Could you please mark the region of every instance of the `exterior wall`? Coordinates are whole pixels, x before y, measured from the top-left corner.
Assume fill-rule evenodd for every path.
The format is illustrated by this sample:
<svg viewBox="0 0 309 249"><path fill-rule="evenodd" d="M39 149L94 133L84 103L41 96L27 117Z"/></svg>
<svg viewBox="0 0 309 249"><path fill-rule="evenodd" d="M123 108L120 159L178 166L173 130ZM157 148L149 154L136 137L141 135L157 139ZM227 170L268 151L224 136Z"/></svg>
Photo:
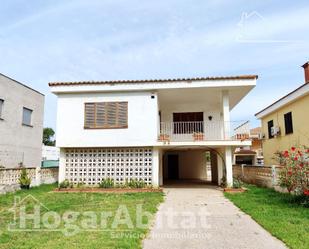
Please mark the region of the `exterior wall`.
<svg viewBox="0 0 309 249"><path fill-rule="evenodd" d="M243 181L247 183L265 187L270 187L268 188L274 187L279 190L279 188L277 185L279 177L280 171L280 167L278 166L246 166L242 167L238 165L234 165L233 168L233 175L235 178L239 178Z"/></svg>
<svg viewBox="0 0 309 249"><path fill-rule="evenodd" d="M207 178L207 167L206 169L207 164L206 159L205 150L190 150L186 151L180 151L166 152L165 154L164 161L165 159L164 167L165 165L164 174L164 178L168 178L168 166L167 159L168 155L173 154L177 154L179 157L179 179L193 179L206 180Z"/></svg>
<svg viewBox="0 0 309 249"><path fill-rule="evenodd" d="M42 149L43 116L44 110L44 95L37 92L0 74L0 99L4 100L1 119L0 120L0 165L9 168L17 167L21 162L26 167L39 167L41 163ZM32 117L32 127L28 126L22 125L22 117L23 107L33 110Z"/></svg>
<svg viewBox="0 0 309 249"><path fill-rule="evenodd" d="M156 94L148 92L128 92L126 93L98 93L76 94L66 94L58 95L57 133L57 147L123 147L146 146L152 146L156 143L158 134L158 103ZM84 129L84 103L89 102L104 102L107 101L128 101L128 129ZM155 98L151 98L152 94Z"/></svg>
<svg viewBox="0 0 309 249"><path fill-rule="evenodd" d="M309 146L309 115L307 114L309 111L309 95L308 95L292 103L281 108L275 112L269 115L262 118L262 131L266 138L263 142L263 149L264 161L266 165L274 164L277 162L273 158L275 152L280 151L286 150L292 146L299 146L304 145ZM268 139L268 132L267 121L273 120L275 126L279 126L281 130L281 135L272 139ZM293 134L285 135L284 113L292 112L293 128Z"/></svg>
<svg viewBox="0 0 309 249"><path fill-rule="evenodd" d="M152 184L156 186L159 184L159 158L158 160L159 151L150 147L139 148L133 147L128 148L79 148L61 149L59 176L59 183L66 179L74 184L81 183L88 185L97 185L104 179L109 178L114 179L115 184L123 184L126 180L130 181L132 179L141 180L148 184Z"/></svg>

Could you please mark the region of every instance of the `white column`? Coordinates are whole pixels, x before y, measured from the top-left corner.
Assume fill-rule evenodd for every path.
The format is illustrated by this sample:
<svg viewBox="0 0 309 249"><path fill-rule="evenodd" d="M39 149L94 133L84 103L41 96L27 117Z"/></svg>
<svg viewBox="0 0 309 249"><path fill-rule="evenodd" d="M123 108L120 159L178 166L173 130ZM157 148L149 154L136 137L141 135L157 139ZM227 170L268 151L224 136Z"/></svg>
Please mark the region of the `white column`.
<svg viewBox="0 0 309 249"><path fill-rule="evenodd" d="M159 156L159 186L162 186L163 184L163 153L164 152L160 151Z"/></svg>
<svg viewBox="0 0 309 249"><path fill-rule="evenodd" d="M36 177L35 176L36 180L35 186L37 186L41 185L41 166L37 166L39 167L36 167L36 173L35 171Z"/></svg>
<svg viewBox="0 0 309 249"><path fill-rule="evenodd" d="M160 158L160 154L159 149L155 148L153 148L153 154L152 171L152 184L154 187L158 187L159 185L159 173L160 161L159 163Z"/></svg>
<svg viewBox="0 0 309 249"><path fill-rule="evenodd" d="M230 147L226 147L225 150L225 159L226 173L226 177L227 185L228 187L232 187L233 183L232 160L232 148Z"/></svg>
<svg viewBox="0 0 309 249"><path fill-rule="evenodd" d="M224 139L230 139L230 114L229 97L229 93L227 90L223 90L225 91L222 91L222 110L224 125Z"/></svg>
<svg viewBox="0 0 309 249"><path fill-rule="evenodd" d="M221 185L222 181L223 173L223 162L222 158L218 155L217 156L217 173L218 181L218 185Z"/></svg>
<svg viewBox="0 0 309 249"><path fill-rule="evenodd" d="M59 177L58 182L60 183L64 181L65 179L65 166L66 162L65 155L65 150L64 148L60 148L60 152L59 165Z"/></svg>

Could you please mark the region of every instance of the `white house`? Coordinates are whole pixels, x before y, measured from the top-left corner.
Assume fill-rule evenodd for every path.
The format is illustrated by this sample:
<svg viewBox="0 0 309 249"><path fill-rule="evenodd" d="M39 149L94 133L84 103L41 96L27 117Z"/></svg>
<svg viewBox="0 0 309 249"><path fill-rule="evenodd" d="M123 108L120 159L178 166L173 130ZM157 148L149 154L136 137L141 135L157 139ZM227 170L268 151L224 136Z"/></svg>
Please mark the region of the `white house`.
<svg viewBox="0 0 309 249"><path fill-rule="evenodd" d="M230 121L230 112L249 91L256 86L257 75L246 75L244 76L192 78L182 79L108 81L91 82L57 82L49 84L52 92L58 96L57 132L57 147L60 147L60 172L59 181L66 179L74 183L83 182L90 185L97 184L104 178L113 178L117 183L134 178L155 185L162 185L169 179L204 179L206 174L205 163L205 151L211 152L212 181L217 184L221 182L222 177L226 176L227 184L232 185L232 150L237 147L250 145L251 141L247 139L248 130L237 130L237 134L233 134L233 127L240 125Z"/></svg>
<svg viewBox="0 0 309 249"><path fill-rule="evenodd" d="M44 95L41 93L21 83L2 74L0 74L0 166L6 168L15 168L21 165L28 167L40 167L41 163L42 147L43 122L44 110Z"/></svg>

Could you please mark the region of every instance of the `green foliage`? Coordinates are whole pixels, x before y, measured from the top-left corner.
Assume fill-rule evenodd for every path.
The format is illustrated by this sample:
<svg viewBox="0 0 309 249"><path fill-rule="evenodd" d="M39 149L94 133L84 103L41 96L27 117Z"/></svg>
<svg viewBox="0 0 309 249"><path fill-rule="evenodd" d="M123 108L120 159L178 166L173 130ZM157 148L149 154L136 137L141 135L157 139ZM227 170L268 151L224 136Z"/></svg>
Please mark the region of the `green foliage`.
<svg viewBox="0 0 309 249"><path fill-rule="evenodd" d="M43 144L49 146L55 146L55 140L52 140L53 136L54 138L55 133L53 129L48 127L43 129Z"/></svg>
<svg viewBox="0 0 309 249"><path fill-rule="evenodd" d="M59 184L59 187L62 188L72 188L73 186L74 185L70 183L69 180L65 179L67 180L65 180Z"/></svg>
<svg viewBox="0 0 309 249"><path fill-rule="evenodd" d="M290 149L285 151L276 153L276 157L282 168L279 175L279 183L281 187L286 187L289 193L293 193L299 195L305 195L309 196L309 150L304 147L297 148L292 146Z"/></svg>
<svg viewBox="0 0 309 249"><path fill-rule="evenodd" d="M21 188L29 188L30 184L31 184L31 180L29 176L28 175L26 168L22 168L21 174L19 178L19 181Z"/></svg>
<svg viewBox="0 0 309 249"><path fill-rule="evenodd" d="M115 239L110 233L121 234L127 227L121 225L113 231L107 233L104 229L99 229L95 231L81 231L75 235L67 236L60 232L36 232L22 231L16 232L8 231L8 227L14 220L14 214L11 210L15 197L23 198L30 194L51 210L57 212L60 216L67 212L78 212L80 215L76 223L71 219L69 221L80 226L80 220L86 218L81 215L89 211L95 212L96 216L101 218L102 212L112 211L112 216L106 219L107 225L107 229L111 227L118 209L120 205L125 205L128 209L133 224L135 224L136 218L136 205L141 204L144 211L154 214L157 210L157 206L163 201L163 193L159 192L143 193L118 194L108 193L54 193L53 191L57 186L55 183L50 185L42 185L38 187L34 187L27 191L18 191L14 193L9 193L0 197L0 208L1 212L0 217L0 249L7 249L12 248L17 249L43 248L46 249L67 249L80 248L87 249L110 248L141 248L143 239L147 234L150 228L133 228L126 231L126 236L120 236ZM64 222L61 222L60 229L63 230L69 229L70 225L65 226ZM42 207L40 221L46 212ZM27 223L33 227L33 221L27 219ZM26 211L28 213L33 213L33 206L31 206L31 209ZM100 221L98 218L98 224L100 227ZM50 223L54 224L53 219ZM32 201L29 205L33 205Z"/></svg>
<svg viewBox="0 0 309 249"><path fill-rule="evenodd" d="M113 179L107 178L105 179L103 179L99 185L100 188L111 188L115 187L115 184Z"/></svg>
<svg viewBox="0 0 309 249"><path fill-rule="evenodd" d="M224 195L243 211L249 215L273 235L283 241L289 248L300 249L305 249L309 248L309 238L308 234L309 222L309 210L304 205L300 205L305 202L305 196L291 195L287 193L279 193L272 189L259 187L251 185L245 185L248 190L241 194L236 194L224 193Z"/></svg>
<svg viewBox="0 0 309 249"><path fill-rule="evenodd" d="M130 181L126 182L126 186L130 188L143 188L147 185L146 184L144 181L140 180L131 179Z"/></svg>
<svg viewBox="0 0 309 249"><path fill-rule="evenodd" d="M243 184L242 180L239 178L233 178L233 188L237 188L236 189L242 188Z"/></svg>

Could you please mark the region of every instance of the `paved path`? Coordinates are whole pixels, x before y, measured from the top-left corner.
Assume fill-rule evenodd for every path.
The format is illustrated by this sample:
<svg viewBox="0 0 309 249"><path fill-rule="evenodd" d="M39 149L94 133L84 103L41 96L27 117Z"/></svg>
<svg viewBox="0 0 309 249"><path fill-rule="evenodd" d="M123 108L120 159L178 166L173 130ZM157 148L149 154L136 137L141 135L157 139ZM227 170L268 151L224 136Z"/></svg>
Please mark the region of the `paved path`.
<svg viewBox="0 0 309 249"><path fill-rule="evenodd" d="M166 200L160 207L155 219L155 223L147 239L144 240L143 245L145 249L159 249L188 248L192 249L196 248L203 249L234 249L238 248L245 249L277 249L286 248L282 242L273 237L250 217L241 211L222 195L224 194L215 187L196 185L191 185L184 188L171 187L165 188L166 196Z"/></svg>

